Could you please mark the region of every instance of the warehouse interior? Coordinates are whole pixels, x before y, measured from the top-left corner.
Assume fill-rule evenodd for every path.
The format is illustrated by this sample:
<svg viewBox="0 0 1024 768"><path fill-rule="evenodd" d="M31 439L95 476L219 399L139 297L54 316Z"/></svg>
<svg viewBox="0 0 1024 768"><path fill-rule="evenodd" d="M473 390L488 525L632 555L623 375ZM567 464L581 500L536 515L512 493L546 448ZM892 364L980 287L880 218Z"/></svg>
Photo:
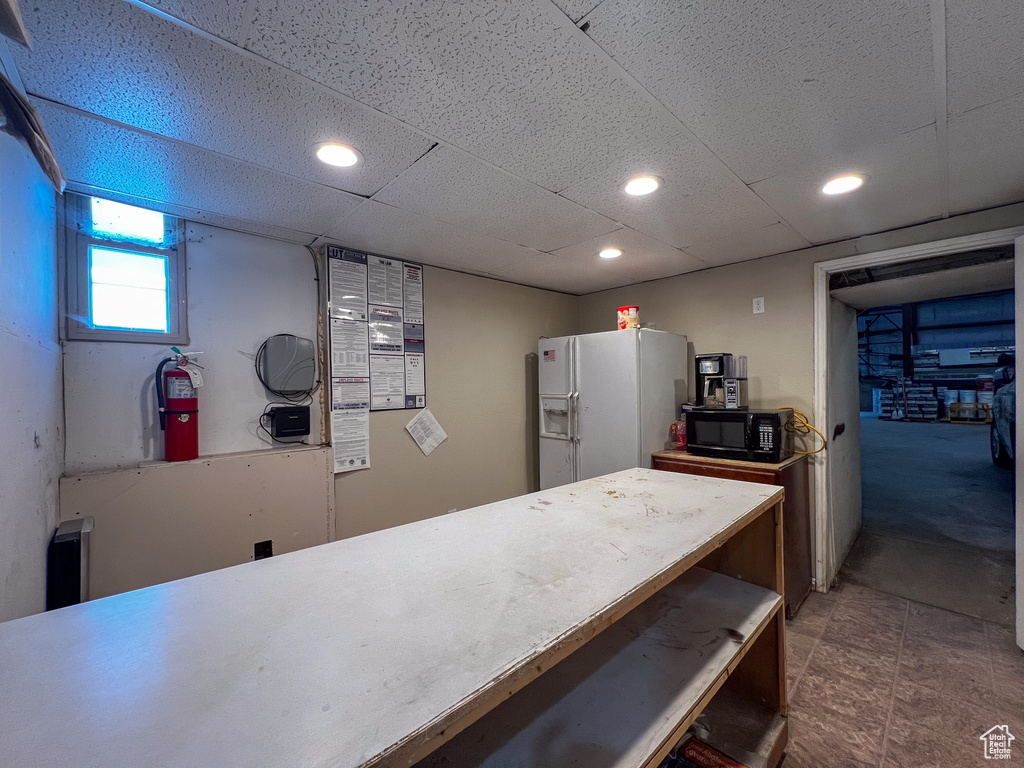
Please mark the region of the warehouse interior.
<svg viewBox="0 0 1024 768"><path fill-rule="evenodd" d="M930 299L888 306L861 308L858 313L858 349L860 385L863 526L841 573L850 581L960 613L1013 626L1014 561L1013 473L1008 470L1000 449L991 448L997 427L993 405L997 389L1010 383L1003 368L1015 356L1012 257L1003 250L944 257L938 264L917 263L913 274L932 283L924 292L908 287L913 277L894 272L874 276L882 285L890 278L903 284L885 295ZM961 270L989 269L993 274L975 286L980 293L939 297L943 293L964 291L969 285ZM1012 414L997 414L1009 423Z"/></svg>
<svg viewBox="0 0 1024 768"><path fill-rule="evenodd" d="M701 749L746 768L965 764L1010 756L1024 734L1024 524L1016 509L1015 358L1024 245L1024 6L984 0L676 4L651 0L408 1L226 0L0 0L0 354L7 439L0 481L0 684L0 742L12 764L618 766L692 768ZM666 667L638 675L654 652ZM625 690L660 680L632 702Z"/></svg>

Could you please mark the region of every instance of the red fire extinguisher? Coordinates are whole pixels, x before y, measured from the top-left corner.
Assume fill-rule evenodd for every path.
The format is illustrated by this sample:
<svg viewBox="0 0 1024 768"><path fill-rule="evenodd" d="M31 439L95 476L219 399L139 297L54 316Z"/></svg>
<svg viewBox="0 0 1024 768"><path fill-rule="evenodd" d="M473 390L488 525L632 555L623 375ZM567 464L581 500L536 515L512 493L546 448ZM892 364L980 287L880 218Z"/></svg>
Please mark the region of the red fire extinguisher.
<svg viewBox="0 0 1024 768"><path fill-rule="evenodd" d="M198 414L198 395L189 372L179 367L164 370L168 363L174 363L178 366L188 365L188 359L182 356L166 358L159 363L156 372L156 380L161 430L165 432L165 460L170 462L192 460L199 456Z"/></svg>

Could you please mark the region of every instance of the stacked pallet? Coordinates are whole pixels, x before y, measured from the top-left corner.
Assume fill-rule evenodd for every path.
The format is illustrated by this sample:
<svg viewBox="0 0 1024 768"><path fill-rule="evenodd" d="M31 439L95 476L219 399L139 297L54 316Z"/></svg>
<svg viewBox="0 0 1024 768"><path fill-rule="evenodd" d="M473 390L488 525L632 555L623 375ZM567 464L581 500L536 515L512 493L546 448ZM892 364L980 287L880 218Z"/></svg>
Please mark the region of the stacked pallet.
<svg viewBox="0 0 1024 768"><path fill-rule="evenodd" d="M906 379L900 379L893 383L893 388L880 391L880 418L893 420L935 421L939 416L938 402L935 386Z"/></svg>

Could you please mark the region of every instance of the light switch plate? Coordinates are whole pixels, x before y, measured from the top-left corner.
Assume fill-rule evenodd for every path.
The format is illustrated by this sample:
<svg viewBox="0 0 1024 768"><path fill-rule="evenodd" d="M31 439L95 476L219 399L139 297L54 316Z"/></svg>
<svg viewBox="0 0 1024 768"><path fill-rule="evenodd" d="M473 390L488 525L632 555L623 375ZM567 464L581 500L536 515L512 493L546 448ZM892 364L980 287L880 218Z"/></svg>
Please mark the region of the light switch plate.
<svg viewBox="0 0 1024 768"><path fill-rule="evenodd" d="M753 299L753 314L761 314L765 313L765 302L764 297L758 297Z"/></svg>

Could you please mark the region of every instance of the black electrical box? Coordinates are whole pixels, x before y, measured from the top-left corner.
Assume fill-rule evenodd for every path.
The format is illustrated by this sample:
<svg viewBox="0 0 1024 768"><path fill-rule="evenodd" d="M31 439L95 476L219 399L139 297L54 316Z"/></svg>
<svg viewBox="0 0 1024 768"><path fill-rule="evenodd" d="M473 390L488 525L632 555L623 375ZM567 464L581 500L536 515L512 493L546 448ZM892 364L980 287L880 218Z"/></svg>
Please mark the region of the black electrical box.
<svg viewBox="0 0 1024 768"><path fill-rule="evenodd" d="M295 406L293 407L281 407L272 409L269 414L271 422L271 432L274 439L290 437L305 436L310 433L310 406Z"/></svg>

